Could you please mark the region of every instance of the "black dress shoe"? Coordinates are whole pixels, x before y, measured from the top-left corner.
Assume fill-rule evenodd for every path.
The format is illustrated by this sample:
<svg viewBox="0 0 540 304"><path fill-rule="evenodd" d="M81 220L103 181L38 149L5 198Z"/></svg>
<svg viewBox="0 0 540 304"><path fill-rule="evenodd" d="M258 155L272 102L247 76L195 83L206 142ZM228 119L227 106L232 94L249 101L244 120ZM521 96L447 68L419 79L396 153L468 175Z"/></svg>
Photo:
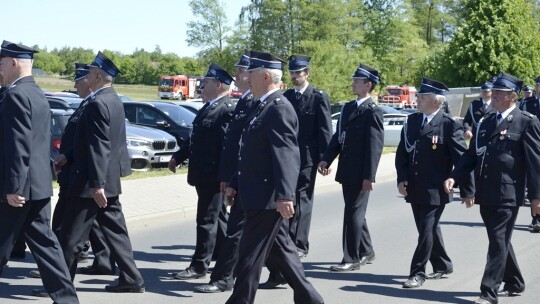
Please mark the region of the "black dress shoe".
<svg viewBox="0 0 540 304"><path fill-rule="evenodd" d="M272 289L276 289L278 286L287 284L286 283L286 281L274 281L268 280L267 282L259 284L258 287L258 289L266 289L264 290Z"/></svg>
<svg viewBox="0 0 540 304"><path fill-rule="evenodd" d="M44 288L39 288L37 289L33 289L32 291L32 295L36 297L43 297L47 298L50 296Z"/></svg>
<svg viewBox="0 0 540 304"><path fill-rule="evenodd" d="M121 284L115 285L111 285L105 286L105 291L115 293L144 293L145 291L145 287L144 283L140 283L138 284L129 284L119 285Z"/></svg>
<svg viewBox="0 0 540 304"><path fill-rule="evenodd" d="M421 276L417 275L408 279L402 286L404 288L418 288L422 286L424 282L424 280Z"/></svg>
<svg viewBox="0 0 540 304"><path fill-rule="evenodd" d="M440 279L445 275L447 275L453 273L453 269L448 270L443 272L437 272L431 273L426 276L426 279L433 280Z"/></svg>
<svg viewBox="0 0 540 304"><path fill-rule="evenodd" d="M225 291L229 291L233 289L231 288L223 288L218 285L219 284L212 283L210 284L208 284L197 286L194 287L195 291L202 293L217 293Z"/></svg>
<svg viewBox="0 0 540 304"><path fill-rule="evenodd" d="M375 259L375 255L376 254L372 253L368 255L362 256L359 262L360 265L363 266L367 264L372 264Z"/></svg>
<svg viewBox="0 0 540 304"><path fill-rule="evenodd" d="M512 285L505 284L505 285L500 287L497 293L498 296L501 297L509 297L516 296L518 295L524 291L524 289L520 289L510 286Z"/></svg>
<svg viewBox="0 0 540 304"><path fill-rule="evenodd" d="M331 266L330 269L330 271L338 272L349 271L358 270L360 267L360 263L339 263L341 264Z"/></svg>
<svg viewBox="0 0 540 304"><path fill-rule="evenodd" d="M202 273L196 272L193 268L189 267L187 269L177 273L173 274L173 276L175 279L184 280L195 279L204 278L206 277L206 273Z"/></svg>
<svg viewBox="0 0 540 304"><path fill-rule="evenodd" d="M39 270L31 270L29 273L30 277L35 278L41 278L41 274L40 274Z"/></svg>
<svg viewBox="0 0 540 304"><path fill-rule="evenodd" d="M77 269L77 273L79 274L90 275L111 275L115 274L107 271L102 271L92 266L88 266L86 267L82 267Z"/></svg>

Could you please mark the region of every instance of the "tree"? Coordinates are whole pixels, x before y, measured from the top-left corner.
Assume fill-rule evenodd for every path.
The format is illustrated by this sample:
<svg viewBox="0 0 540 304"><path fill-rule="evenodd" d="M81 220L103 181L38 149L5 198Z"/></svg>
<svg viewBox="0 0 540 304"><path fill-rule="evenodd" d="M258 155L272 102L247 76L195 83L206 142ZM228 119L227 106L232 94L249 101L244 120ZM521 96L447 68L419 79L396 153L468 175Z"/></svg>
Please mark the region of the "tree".
<svg viewBox="0 0 540 304"><path fill-rule="evenodd" d="M454 38L447 47L431 58L432 62L426 62L426 71L431 73L449 85L458 86L469 86L481 84L491 76L503 71L507 72L528 81L540 74L540 38L537 34L539 27L532 15L532 5L524 0L464 0L463 4L465 17Z"/></svg>
<svg viewBox="0 0 540 304"><path fill-rule="evenodd" d="M45 50L40 50L38 54L37 52L34 57L34 62L33 67L41 69L45 71L46 73L59 74L63 73L66 69L66 67L59 56L55 54L50 53Z"/></svg>
<svg viewBox="0 0 540 304"><path fill-rule="evenodd" d="M191 21L186 25L188 26L186 43L191 46L203 48L203 52L207 52L211 51L213 57L215 55L215 61L222 62L222 52L225 46L225 41L231 28L227 25L228 21L224 9L224 4L219 2L219 0L190 0L189 5L193 14L198 21Z"/></svg>

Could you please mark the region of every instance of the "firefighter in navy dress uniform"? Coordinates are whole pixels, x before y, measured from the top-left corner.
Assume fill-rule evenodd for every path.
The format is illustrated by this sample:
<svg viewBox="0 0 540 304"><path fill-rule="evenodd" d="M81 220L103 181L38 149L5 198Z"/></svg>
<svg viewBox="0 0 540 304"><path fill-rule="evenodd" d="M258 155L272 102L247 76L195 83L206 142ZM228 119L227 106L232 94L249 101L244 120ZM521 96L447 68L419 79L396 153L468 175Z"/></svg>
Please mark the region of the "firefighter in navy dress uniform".
<svg viewBox="0 0 540 304"><path fill-rule="evenodd" d="M240 248L236 282L231 296L226 303L231 304L253 304L263 266L267 257L272 258L287 281L294 288L294 303L301 304L323 303L322 297L305 277L304 270L297 253L296 248L289 235L289 220L294 214L296 185L300 168L300 155L297 141L298 121L294 108L279 90L282 75L281 66L283 61L271 54L251 51L249 80L251 91L259 97L260 103L248 118L241 139L238 168L226 191L228 199L232 199L237 193L241 198L242 207L246 214L244 229L240 243Z"/></svg>
<svg viewBox="0 0 540 304"><path fill-rule="evenodd" d="M233 115L234 108L229 97L229 88L233 80L232 76L216 63L212 63L205 76L204 91L205 98L209 99L199 111L193 121L193 129L189 139L185 141L178 151L174 153L169 163L169 169L174 172L177 165L183 162L189 158L188 173L188 183L196 188L198 197L196 221L197 225L196 240L196 248L189 267L184 270L174 274L174 278L182 280L201 278L205 277L215 248L218 231L218 218L225 206L218 179L218 172L220 164L220 155L222 151L226 132Z"/></svg>
<svg viewBox="0 0 540 304"><path fill-rule="evenodd" d="M133 252L119 198L121 192L121 177L131 174L129 155L127 151L125 121L123 105L112 85L116 76L121 72L103 52L99 52L89 67L89 72L86 77L92 94L78 119L74 137L73 150L73 163L70 170L69 187L70 201L66 207L66 212L60 228L60 240L67 264L73 281L76 273L78 257L89 235L95 219L101 227L107 244L120 270L118 284L105 286L106 292L126 292L141 293L145 291L144 281L134 261Z"/></svg>
<svg viewBox="0 0 540 304"><path fill-rule="evenodd" d="M290 222L290 235L298 250L298 255L302 258L307 256L309 249L309 243L308 239L310 227L317 166L328 145L332 135L332 129L329 97L327 93L312 86L308 80L310 69L309 65L310 57L302 55L293 55L288 58L290 75L294 88L285 91L284 95L292 104L298 117L299 123L298 141L301 158L301 167L297 185L295 213ZM259 288L270 289L286 282L277 270L275 265L267 263L270 274L268 281L260 285Z"/></svg>
<svg viewBox="0 0 540 304"><path fill-rule="evenodd" d="M419 112L409 115L402 131L401 138L396 154L395 163L397 174L398 190L411 206L414 218L419 235L416 249L413 256L408 280L403 284L403 288L416 288L421 286L426 279L440 279L442 276L453 272L453 264L445 249L439 221L447 203L451 202L451 197L444 190L443 182L449 177L453 167L467 148L465 143L461 124L441 110L445 92L449 90L443 83L427 78L423 78L417 100ZM466 182L461 184L462 198L468 198L474 195L471 175ZM426 265L429 260L433 267L433 273L426 275Z"/></svg>
<svg viewBox="0 0 540 304"><path fill-rule="evenodd" d="M49 225L51 214L50 198L52 194L52 176L50 168L51 116L47 99L31 75L33 56L37 51L26 46L4 41L0 51L0 72L2 80L9 84L0 103L0 176L0 277L7 262L16 239L23 232L39 269L45 289L55 303L79 303L76 293L57 238Z"/></svg>
<svg viewBox="0 0 540 304"><path fill-rule="evenodd" d="M492 106L498 111L483 118L479 124L476 138L472 141L468 150L463 155L452 173L451 178L445 181L445 190L450 193L455 181L459 182L474 169L476 191L473 202L480 205L480 213L486 228L489 244L486 265L480 287L481 295L474 303L481 304L498 303L498 297L512 295L523 292L525 288L524 280L519 268L511 242L511 238L518 211L524 202L526 185L533 215L540 214L540 176L537 170L540 166L540 123L537 117L517 108L515 104L523 83L520 79L506 73L501 73L493 83ZM473 206L469 201L467 207Z"/></svg>
<svg viewBox="0 0 540 304"><path fill-rule="evenodd" d="M235 84L242 93L233 113L233 118L230 123L227 131L222 152L220 158L220 164L218 176L220 183L220 189L223 193L228 185L231 178L237 170L238 162L239 143L241 135L247 119L255 107L254 97L249 88L248 78L249 74L246 70L249 65L249 60L250 52L246 49L237 64L236 62ZM241 205L239 196L236 196L236 203L232 204L227 224L227 228L226 237L219 253L211 275L209 284L202 285L194 287L196 291L204 293L212 293L232 290L234 286L235 270L238 260L238 253L240 240L245 217L244 212Z"/></svg>
<svg viewBox="0 0 540 304"><path fill-rule="evenodd" d="M482 117L495 111L491 106L492 84L487 82L481 86L481 99L474 100L470 103L465 116L463 120L463 127L465 134L465 138L468 139L473 138L477 127L478 123Z"/></svg>
<svg viewBox="0 0 540 304"><path fill-rule="evenodd" d="M352 90L359 98L344 105L338 123L338 127L318 167L318 171L324 175L329 174L332 161L339 155L338 167L335 180L342 184L342 188L345 204L343 230L343 260L337 265L331 266L330 271L346 271L359 269L361 265L371 263L375 257L365 216L370 192L372 191L377 169L383 149L384 138L383 119L383 112L373 101L370 94L379 80L379 72L373 68L361 63L353 76Z"/></svg>

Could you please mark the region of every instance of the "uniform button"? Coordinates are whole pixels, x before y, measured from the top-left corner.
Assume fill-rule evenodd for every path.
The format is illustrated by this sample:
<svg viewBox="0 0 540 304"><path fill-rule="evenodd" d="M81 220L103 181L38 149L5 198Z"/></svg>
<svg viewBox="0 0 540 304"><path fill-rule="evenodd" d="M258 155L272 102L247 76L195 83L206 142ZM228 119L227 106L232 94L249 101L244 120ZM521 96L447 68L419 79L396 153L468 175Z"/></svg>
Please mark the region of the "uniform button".
<svg viewBox="0 0 540 304"><path fill-rule="evenodd" d="M486 155L489 155L489 152L486 152Z"/></svg>
<svg viewBox="0 0 540 304"><path fill-rule="evenodd" d="M415 175L418 175L418 172L415 172Z"/></svg>
<svg viewBox="0 0 540 304"><path fill-rule="evenodd" d="M415 164L418 164L417 160L416 162L415 160Z"/></svg>
<svg viewBox="0 0 540 304"><path fill-rule="evenodd" d="M484 178L487 179L487 175L484 175Z"/></svg>
<svg viewBox="0 0 540 304"><path fill-rule="evenodd" d="M489 166L486 164L483 166L486 168Z"/></svg>
<svg viewBox="0 0 540 304"><path fill-rule="evenodd" d="M264 182L267 182L267 179L264 179Z"/></svg>
<svg viewBox="0 0 540 304"><path fill-rule="evenodd" d="M487 143L490 145L491 143L491 141Z"/></svg>
<svg viewBox="0 0 540 304"><path fill-rule="evenodd" d="M241 171L238 171L238 175L241 175Z"/></svg>
<svg viewBox="0 0 540 304"><path fill-rule="evenodd" d="M238 157L238 160L241 160L241 157Z"/></svg>

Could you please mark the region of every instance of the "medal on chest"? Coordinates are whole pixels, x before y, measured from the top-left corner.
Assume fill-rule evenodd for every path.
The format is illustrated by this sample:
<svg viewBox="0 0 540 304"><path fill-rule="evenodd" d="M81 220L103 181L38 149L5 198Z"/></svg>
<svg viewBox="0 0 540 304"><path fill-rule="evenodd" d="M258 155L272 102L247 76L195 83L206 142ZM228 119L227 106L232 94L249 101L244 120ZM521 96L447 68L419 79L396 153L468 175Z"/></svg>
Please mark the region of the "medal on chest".
<svg viewBox="0 0 540 304"><path fill-rule="evenodd" d="M504 129L506 130L502 130L500 133L500 137L499 138L500 140L504 140L505 138L506 132L507 134L507 129Z"/></svg>
<svg viewBox="0 0 540 304"><path fill-rule="evenodd" d="M433 143L432 148L433 150L437 149L438 136L437 135L433 135L432 140L432 145Z"/></svg>

